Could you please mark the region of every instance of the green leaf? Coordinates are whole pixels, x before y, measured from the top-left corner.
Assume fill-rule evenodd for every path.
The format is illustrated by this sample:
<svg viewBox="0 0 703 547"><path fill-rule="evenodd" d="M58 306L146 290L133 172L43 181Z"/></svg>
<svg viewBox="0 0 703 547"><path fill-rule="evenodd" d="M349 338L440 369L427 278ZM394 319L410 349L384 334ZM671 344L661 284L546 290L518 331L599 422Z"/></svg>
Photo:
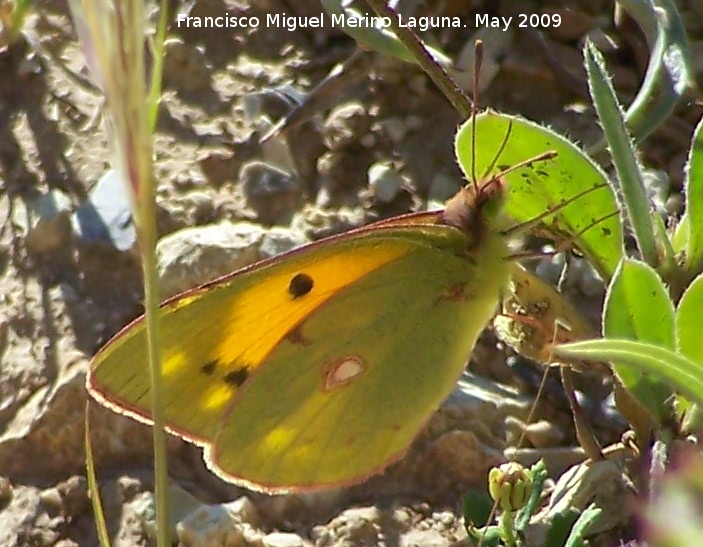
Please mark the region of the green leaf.
<svg viewBox="0 0 703 547"><path fill-rule="evenodd" d="M632 141L625 126L624 115L618 102L601 54L591 42L587 41L584 47L584 56L588 77L589 87L600 122L607 140L622 192L626 209L638 247L645 261L654 266L659 265L654 234L650 218L650 205L646 195L642 178L641 168L636 158Z"/></svg>
<svg viewBox="0 0 703 547"><path fill-rule="evenodd" d="M580 547L585 545L584 539L591 526L601 515L603 511L601 508L595 506L595 504L591 504L583 511L571 529L569 536L564 545L564 547Z"/></svg>
<svg viewBox="0 0 703 547"><path fill-rule="evenodd" d="M684 356L694 361L703 363L703 323L700 318L703 310L703 273L691 283L682 296L677 307L675 321L677 349Z"/></svg>
<svg viewBox="0 0 703 547"><path fill-rule="evenodd" d="M619 266L609 287L606 298L603 324L605 337L625 338L649 342L671 349L675 348L674 326L675 322L674 306L662 281L655 270L643 262L634 259L626 258Z"/></svg>
<svg viewBox="0 0 703 547"><path fill-rule="evenodd" d="M699 404L703 403L703 364L691 360L659 346L644 342L616 339L599 339L554 346L554 353L565 357L580 358L586 360L619 362L631 365L641 372L651 375L658 379L668 382L671 386L680 391Z"/></svg>
<svg viewBox="0 0 703 547"><path fill-rule="evenodd" d="M545 547L562 547L564 546L574 524L578 519L580 512L573 508L571 508L564 512L556 514L553 519L548 530L544 544Z"/></svg>
<svg viewBox="0 0 703 547"><path fill-rule="evenodd" d="M487 522L492 510L493 503L486 491L470 490L462 497L463 505L463 513L465 526L473 525L475 527Z"/></svg>
<svg viewBox="0 0 703 547"><path fill-rule="evenodd" d="M518 222L528 222L559 206L563 202L585 194L559 210L541 219L538 232L554 239L567 241L575 237L574 243L585 255L604 279L609 280L623 255L623 234L614 192L609 186L607 176L581 149L554 131L519 117L501 114L488 110L476 117L476 145L475 168L472 170L472 120L467 121L459 130L456 141L457 158L467 177L471 179L473 170L480 179L496 174L515 164L528 160L548 151L555 151L558 155L552 159L534 163L505 175L507 190L504 212ZM505 142L505 147L497 159L496 155Z"/></svg>
<svg viewBox="0 0 703 547"><path fill-rule="evenodd" d="M501 527L496 525L483 528L471 528L467 530L469 536L473 538L476 544L480 543L482 545L486 547L498 547L502 546L503 534Z"/></svg>
<svg viewBox="0 0 703 547"><path fill-rule="evenodd" d="M701 118L694 134L690 148L688 162L685 170L686 176L685 182L686 214L687 223L685 228L687 233L686 263L689 270L697 270L703 262L703 118Z"/></svg>
<svg viewBox="0 0 703 547"><path fill-rule="evenodd" d="M533 479L532 491L527 502L517 513L514 526L516 531L520 533L524 533L528 526L532 517L537 511L541 502L544 489L544 484L549 474L543 459L541 459L530 468L529 472Z"/></svg>
<svg viewBox="0 0 703 547"><path fill-rule="evenodd" d="M603 331L605 337L635 340L651 343L671 350L675 350L675 316L673 304L664 285L656 271L646 264L632 259L625 259L618 268L608 289L604 308ZM637 369L627 364L614 361L613 366L624 387L634 395L653 415L660 422L670 414L668 401L672 394L668 386L657 379L641 375Z"/></svg>
<svg viewBox="0 0 703 547"><path fill-rule="evenodd" d="M355 9L344 6L343 0L321 0L322 6L329 15L342 21L359 20L360 24L356 25L343 24L339 25L343 31L356 40L361 46L396 58L403 61L415 63L416 61L412 54L397 37L394 33L384 28L376 27L370 27L364 24L364 14ZM437 62L445 68L452 66L452 60L442 51L425 44L426 48Z"/></svg>
<svg viewBox="0 0 703 547"><path fill-rule="evenodd" d="M671 238L671 245L676 253L683 253L686 251L689 244L689 236L690 224L687 211L681 218Z"/></svg>
<svg viewBox="0 0 703 547"><path fill-rule="evenodd" d="M667 119L682 96L695 88L695 76L684 25L676 6L671 0L620 0L619 4L636 20L645 33L650 47L650 57L644 80L636 96L628 108L626 116L628 128L637 141L641 141L658 126Z"/></svg>

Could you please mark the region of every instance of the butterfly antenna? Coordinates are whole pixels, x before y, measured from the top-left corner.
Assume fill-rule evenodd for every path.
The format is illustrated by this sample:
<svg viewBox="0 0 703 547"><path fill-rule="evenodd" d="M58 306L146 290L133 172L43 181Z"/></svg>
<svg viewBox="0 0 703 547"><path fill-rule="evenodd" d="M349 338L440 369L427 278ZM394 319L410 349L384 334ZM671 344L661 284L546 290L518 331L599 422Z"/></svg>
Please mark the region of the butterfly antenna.
<svg viewBox="0 0 703 547"><path fill-rule="evenodd" d="M495 174L492 178L499 178L516 170L530 165L535 162L550 160L557 156L557 151L548 151L510 166ZM508 131L502 145L491 164L483 176L487 178L488 174L495 166L507 143L507 137L510 131L512 123L509 126Z"/></svg>
<svg viewBox="0 0 703 547"><path fill-rule="evenodd" d="M474 46L473 82L473 100L471 116L472 127L471 146L471 178L475 190L478 191L478 181L476 175L476 119L478 107L478 98L479 76L483 60L483 40L477 39Z"/></svg>
<svg viewBox="0 0 703 547"><path fill-rule="evenodd" d="M482 174L481 179L484 180L488 177L489 174L495 167L505 149L507 145L512 128L512 119L509 122L508 128L499 148L493 159L489 165ZM499 173L494 178L501 176Z"/></svg>
<svg viewBox="0 0 703 547"><path fill-rule="evenodd" d="M535 253L520 253L514 254L508 257L508 260L514 260L519 261L523 260L540 259L549 256L554 256L566 251L584 234L599 224L619 214L619 210L594 220L581 230L575 234L560 242L556 248L552 251ZM508 233L514 233L514 229L509 229ZM523 229L525 224L517 226L521 229Z"/></svg>
<svg viewBox="0 0 703 547"><path fill-rule="evenodd" d="M501 233L504 235L509 236L525 231L538 223L545 218L550 216L562 210L574 202L592 192L608 186L607 182L594 186L575 195L567 199L563 200L552 208L543 212L531 219L511 227ZM618 209L614 212L604 216L594 221L581 231L575 237L580 237L584 233L599 223L619 213ZM513 170L521 165L527 165L537 159L535 158L508 168L502 175Z"/></svg>
<svg viewBox="0 0 703 547"><path fill-rule="evenodd" d="M473 89L473 102L471 116L472 125L471 148L471 179L475 189L478 190L478 182L487 179L489 174L495 167L506 147L512 130L512 121L510 121L505 135L497 152L489 165L482 174L480 180L476 175L476 119L478 111L479 78L484 56L484 45L482 40L478 39L475 41L474 52ZM556 152L547 152L509 167L490 178L496 179L501 177L508 173L537 161L542 161L550 159L556 156Z"/></svg>

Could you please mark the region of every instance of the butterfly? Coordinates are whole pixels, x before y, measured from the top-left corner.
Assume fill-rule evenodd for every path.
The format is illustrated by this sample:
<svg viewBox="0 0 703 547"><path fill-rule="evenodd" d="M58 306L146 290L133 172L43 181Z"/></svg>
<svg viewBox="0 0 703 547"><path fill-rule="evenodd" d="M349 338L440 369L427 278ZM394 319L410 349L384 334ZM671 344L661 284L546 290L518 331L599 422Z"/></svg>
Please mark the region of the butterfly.
<svg viewBox="0 0 703 547"><path fill-rule="evenodd" d="M491 319L511 276L510 255L500 213L508 192L504 176L507 171L526 171L528 180L539 180L538 164L554 155L514 163L508 170L495 167L505 145L501 145L480 178L465 170L470 182L448 201L444 210L403 215L334 236L251 265L165 301L160 308L163 409L168 430L203 448L208 467L226 480L269 493L301 491L359 483L402 457L418 432L454 387L482 330ZM93 357L86 384L93 397L118 412L151 424L151 403L144 316L124 328ZM475 119L459 129L456 144L459 159L474 154ZM505 142L510 134L511 120L502 136Z"/></svg>

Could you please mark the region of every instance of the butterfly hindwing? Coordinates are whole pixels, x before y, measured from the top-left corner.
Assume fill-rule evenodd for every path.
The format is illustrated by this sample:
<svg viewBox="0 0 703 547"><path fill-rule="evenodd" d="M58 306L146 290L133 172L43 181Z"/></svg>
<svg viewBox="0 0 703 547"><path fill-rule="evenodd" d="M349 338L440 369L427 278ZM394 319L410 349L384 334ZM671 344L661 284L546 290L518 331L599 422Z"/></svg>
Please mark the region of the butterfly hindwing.
<svg viewBox="0 0 703 547"><path fill-rule="evenodd" d="M445 225L400 231L422 234L421 242L414 250L339 291L320 306L276 345L252 378L232 400L220 422L220 432L206 454L213 468L225 475L269 491L299 489L358 482L401 456L430 414L454 387L477 337L494 312L498 293L508 276L503 244L497 235L489 238L469 256L466 235ZM271 397L277 386L286 386L284 395Z"/></svg>

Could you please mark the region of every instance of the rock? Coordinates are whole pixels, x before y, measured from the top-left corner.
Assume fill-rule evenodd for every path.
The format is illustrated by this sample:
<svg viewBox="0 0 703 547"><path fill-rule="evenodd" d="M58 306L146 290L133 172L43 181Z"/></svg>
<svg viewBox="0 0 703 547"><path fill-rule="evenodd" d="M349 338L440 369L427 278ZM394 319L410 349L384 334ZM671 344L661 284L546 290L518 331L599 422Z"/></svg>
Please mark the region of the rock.
<svg viewBox="0 0 703 547"><path fill-rule="evenodd" d="M277 227L273 227L265 235L259 249L259 258L262 259L271 257L288 251L310 242L303 232L289 228Z"/></svg>
<svg viewBox="0 0 703 547"><path fill-rule="evenodd" d="M357 101L353 101L335 107L329 114L323 125L322 134L323 143L330 151L337 151L350 146L356 143L369 132L370 122L368 115L363 104Z"/></svg>
<svg viewBox="0 0 703 547"><path fill-rule="evenodd" d="M326 191L328 195L327 202L321 204L319 195L316 201L321 205L327 206L328 202L332 203L346 192L356 192L358 188L357 181L362 181L366 176L366 167L371 156L370 151L363 150L359 147L342 151L328 151L317 158L316 169L320 177L319 182L320 189Z"/></svg>
<svg viewBox="0 0 703 547"><path fill-rule="evenodd" d="M403 535L399 543L400 547L446 547L453 545L454 541L450 538L446 537L436 530L431 529L429 530L411 530L407 533Z"/></svg>
<svg viewBox="0 0 703 547"><path fill-rule="evenodd" d="M46 489L41 492L40 497L43 506L48 509L52 515L61 515L65 517L74 517L79 516L84 513L89 501L88 494L87 481L85 477L77 475Z"/></svg>
<svg viewBox="0 0 703 547"><path fill-rule="evenodd" d="M552 447L557 445L564 439L565 435L563 431L556 425L546 420L539 420L525 426L525 433L527 438L534 447L539 448Z"/></svg>
<svg viewBox="0 0 703 547"><path fill-rule="evenodd" d="M243 522L256 526L260 525L261 518L256 507L248 497L243 496L233 501L225 504L224 505L226 510L231 514L239 518Z"/></svg>
<svg viewBox="0 0 703 547"><path fill-rule="evenodd" d="M212 186L218 187L227 181L232 181L240 166L234 152L231 148L223 146L217 147L207 147L200 150L197 156L196 160L202 172Z"/></svg>
<svg viewBox="0 0 703 547"><path fill-rule="evenodd" d="M263 547L305 547L311 543L305 542L298 534L276 532L264 536L263 541Z"/></svg>
<svg viewBox="0 0 703 547"><path fill-rule="evenodd" d="M285 116L303 103L306 97L305 93L292 85L282 85L282 86L266 88L262 90L244 95L241 102L244 113L249 122L254 122L259 118L263 116L275 121Z"/></svg>
<svg viewBox="0 0 703 547"><path fill-rule="evenodd" d="M252 223L242 222L235 224L226 221L217 224L180 230L161 239L157 246L157 256L160 284L163 297L168 297L211 280L259 260L259 249L266 233L262 228Z"/></svg>
<svg viewBox="0 0 703 547"><path fill-rule="evenodd" d="M144 488L140 480L136 478L128 476L122 476L117 479L117 487L120 493L122 499L130 501Z"/></svg>
<svg viewBox="0 0 703 547"><path fill-rule="evenodd" d="M157 254L162 296L167 297L197 286L262 259L270 257L292 249L308 242L303 232L295 229L276 227L266 231L257 225L247 222L231 223L226 221L216 224L179 230L162 239L157 246Z"/></svg>
<svg viewBox="0 0 703 547"><path fill-rule="evenodd" d="M61 497L56 487L51 487L44 490L40 493L40 499L42 504L45 508L50 510L53 514L57 514L61 508Z"/></svg>
<svg viewBox="0 0 703 547"><path fill-rule="evenodd" d="M209 87L212 67L210 66L202 46L195 46L187 43L179 37L168 37L164 43L164 56L163 73L166 84L187 91L199 91Z"/></svg>
<svg viewBox="0 0 703 547"><path fill-rule="evenodd" d="M389 203L394 200L404 183L403 177L397 172L389 162L377 162L368 167L367 174L368 186L373 196L374 200L383 203Z"/></svg>
<svg viewBox="0 0 703 547"><path fill-rule="evenodd" d="M353 210L347 209L342 209L335 211L328 211L316 206L306 205L300 212L295 215L291 223L291 229L303 233L309 239L315 240L362 226L367 220L365 213L360 207Z"/></svg>
<svg viewBox="0 0 703 547"><path fill-rule="evenodd" d="M27 249L34 253L48 253L59 249L68 243L71 231L70 217L71 201L67 195L59 190L52 190L29 205L29 209L33 217L31 226L25 238Z"/></svg>
<svg viewBox="0 0 703 547"><path fill-rule="evenodd" d="M13 495L13 486L10 480L5 477L0 477L0 507L4 508L11 500Z"/></svg>
<svg viewBox="0 0 703 547"><path fill-rule="evenodd" d="M84 372L86 365L84 361L75 366L68 366L61 361L57 367L62 372L53 385L36 388L32 397L28 399L10 416L0 438L0 469L9 476L33 476L37 478L61 474L80 473L84 466L83 432L85 427L85 415L86 393L84 384L85 378ZM15 365L10 358L5 363Z"/></svg>
<svg viewBox="0 0 703 547"><path fill-rule="evenodd" d="M258 161L253 161L244 164L240 170L238 178L247 203L256 213L259 220L265 224L288 224L301 202L302 195L301 190L295 178L288 173L271 165Z"/></svg>
<svg viewBox="0 0 703 547"><path fill-rule="evenodd" d="M183 195L182 200L187 209L190 209L190 217L192 217L195 223L200 224L212 222L215 216L215 211L213 197L210 193L199 190L195 190Z"/></svg>
<svg viewBox="0 0 703 547"><path fill-rule="evenodd" d="M379 510L375 507L349 508L338 515L324 527L316 527L313 531L313 538L317 547L329 547L341 545L378 545L381 538L379 537L381 532ZM389 533L389 529L384 532Z"/></svg>
<svg viewBox="0 0 703 547"><path fill-rule="evenodd" d="M265 517L281 526L287 523L314 520L320 522L327 520L348 500L349 490L341 487L316 491L293 493L271 496L265 495L256 498L256 506Z"/></svg>
<svg viewBox="0 0 703 547"><path fill-rule="evenodd" d="M353 545L393 545L413 547L440 547L455 545L457 541L467 536L461 518L450 511L439 512L431 514L426 511L427 507L399 508L391 511L372 506L347 509L326 524L314 527L311 535L317 547L325 547Z"/></svg>
<svg viewBox="0 0 703 547"><path fill-rule="evenodd" d="M108 170L92 189L89 194L88 200L81 204L71 218L74 233L84 242L89 243L101 242L107 243L121 251L125 251L132 248L136 241L136 232L133 221L127 183L116 170Z"/></svg>
<svg viewBox="0 0 703 547"><path fill-rule="evenodd" d="M385 132L392 143L397 144L404 140L408 132L408 128L405 121L398 118L392 117L383 121L381 124Z"/></svg>
<svg viewBox="0 0 703 547"><path fill-rule="evenodd" d="M9 502L3 505L0 511L0 545L6 546L24 545L52 545L49 541L53 538L55 542L58 536L54 530L38 529L39 516L43 514L42 502L39 489L32 486L16 486ZM20 537L26 538L26 543L17 543ZM50 519L46 518L42 520L44 524L50 523Z"/></svg>
<svg viewBox="0 0 703 547"><path fill-rule="evenodd" d="M61 514L67 517L76 517L83 514L89 506L89 496L87 480L85 476L81 475L74 475L56 486L61 502Z"/></svg>
<svg viewBox="0 0 703 547"><path fill-rule="evenodd" d="M293 142L299 131L308 124L304 123L300 126L282 134L268 134L276 129L277 123L296 108L301 105L305 98L305 93L290 85L285 85L245 95L240 102L240 107L245 118L258 136L263 138L263 142L257 142L260 149L260 157L266 164L287 172L294 172L297 166L296 157L297 143ZM288 136L293 137L289 142Z"/></svg>
<svg viewBox="0 0 703 547"><path fill-rule="evenodd" d="M180 521L196 513L205 506L196 498L176 484L171 483L168 487L169 509L169 517L171 524L170 534L173 538L177 533L177 529ZM144 531L152 538L156 537L156 504L154 493L146 491L137 495L129 504L137 517L141 521Z"/></svg>
<svg viewBox="0 0 703 547"><path fill-rule="evenodd" d="M628 498L635 494L621 466L622 464L612 460L603 460L595 462L587 461L574 466L559 477L552 492L548 506L534 516L532 530L528 530L528 544L542 544L538 541L529 541L541 537L554 518L571 508L581 511L593 503L603 511L589 527L589 535L609 530L625 523L630 518L634 507L634 503L628 503Z"/></svg>
<svg viewBox="0 0 703 547"><path fill-rule="evenodd" d="M248 498L242 497L233 502L219 505L202 505L196 510L189 514L178 523L176 528L178 538L182 544L191 547L206 547L212 545L231 547L264 545L261 539L262 534L253 528L259 524L260 518L256 509Z"/></svg>

